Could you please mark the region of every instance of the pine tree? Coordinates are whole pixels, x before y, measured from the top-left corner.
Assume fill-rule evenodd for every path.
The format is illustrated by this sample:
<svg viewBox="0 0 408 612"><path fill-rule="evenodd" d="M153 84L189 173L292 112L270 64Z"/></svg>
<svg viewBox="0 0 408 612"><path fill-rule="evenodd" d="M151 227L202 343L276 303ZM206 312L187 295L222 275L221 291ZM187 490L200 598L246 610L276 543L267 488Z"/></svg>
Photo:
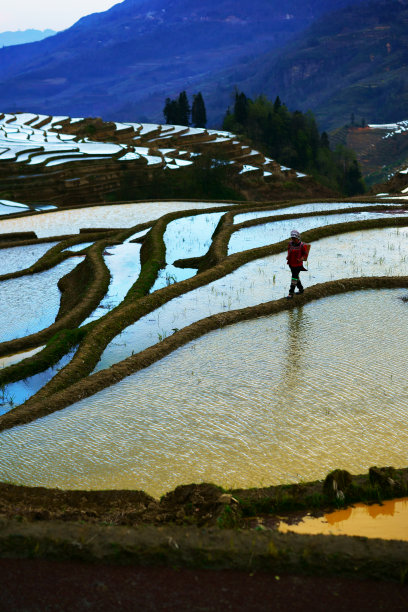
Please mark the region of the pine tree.
<svg viewBox="0 0 408 612"><path fill-rule="evenodd" d="M235 97L234 112L235 120L242 125L245 125L248 117L248 99L243 92L239 93L236 91Z"/></svg>
<svg viewBox="0 0 408 612"><path fill-rule="evenodd" d="M181 125L190 126L190 115L191 111L187 95L185 91L184 91L179 94L178 102L179 112L179 124Z"/></svg>
<svg viewBox="0 0 408 612"><path fill-rule="evenodd" d="M281 108L282 104L279 96L277 96L274 103L274 112L276 112Z"/></svg>
<svg viewBox="0 0 408 612"><path fill-rule="evenodd" d="M365 186L363 178L357 160L354 159L345 172L344 181L344 191L348 196L352 196L360 194L365 192Z"/></svg>
<svg viewBox="0 0 408 612"><path fill-rule="evenodd" d="M165 105L163 110L163 114L165 118L166 124L168 124L172 123L171 119L172 111L171 106L172 102L170 98L166 98Z"/></svg>
<svg viewBox="0 0 408 612"><path fill-rule="evenodd" d="M204 128L206 127L207 119L205 106L203 98L201 92L197 93L199 94L194 95L193 99L192 110L192 122L195 127Z"/></svg>
<svg viewBox="0 0 408 612"><path fill-rule="evenodd" d="M320 143L323 148L330 149L330 143L329 138L327 134L327 132L323 131L325 132L322 132L320 140Z"/></svg>
<svg viewBox="0 0 408 612"><path fill-rule="evenodd" d="M177 100L171 100L170 98L166 98L165 106L163 112L166 122L166 124L172 124L172 125L180 123L180 118L179 105Z"/></svg>

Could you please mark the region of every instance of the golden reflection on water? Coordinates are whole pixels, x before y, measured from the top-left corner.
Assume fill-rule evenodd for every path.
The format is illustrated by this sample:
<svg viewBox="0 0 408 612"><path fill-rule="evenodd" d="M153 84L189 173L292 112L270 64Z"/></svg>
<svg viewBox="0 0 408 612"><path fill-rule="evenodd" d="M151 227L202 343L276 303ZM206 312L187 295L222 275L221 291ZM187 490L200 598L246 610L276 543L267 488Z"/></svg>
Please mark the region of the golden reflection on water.
<svg viewBox="0 0 408 612"><path fill-rule="evenodd" d="M343 535L408 541L408 497L396 500L389 500L379 504L366 505L362 503L324 515L324 517L316 517L306 516L303 521L296 525L290 525L282 521L277 528L283 533L292 532L304 534Z"/></svg>
<svg viewBox="0 0 408 612"><path fill-rule="evenodd" d="M321 479L334 468L346 469L354 474L361 474L373 465L406 466L408 442L408 386L408 307L400 298L407 294L403 289L349 293L317 301L299 308L220 329L182 347L162 360L108 388L63 410L29 424L0 433L0 480L32 485L76 489L142 489L157 497L181 484L196 482L214 482L227 488L260 486Z"/></svg>

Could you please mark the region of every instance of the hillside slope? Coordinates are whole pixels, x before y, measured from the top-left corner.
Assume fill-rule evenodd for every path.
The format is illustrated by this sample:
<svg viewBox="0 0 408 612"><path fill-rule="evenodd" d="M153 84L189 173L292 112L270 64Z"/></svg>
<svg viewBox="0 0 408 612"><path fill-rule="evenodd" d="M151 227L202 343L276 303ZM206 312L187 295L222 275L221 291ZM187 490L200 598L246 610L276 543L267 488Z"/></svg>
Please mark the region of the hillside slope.
<svg viewBox="0 0 408 612"><path fill-rule="evenodd" d="M405 119L408 99L408 3L404 0L376 0L362 4L351 6L326 16L314 24L278 55L274 53L264 54L248 64L223 73L217 81L226 93L229 89L229 82L237 83L249 96L264 93L272 98L278 94L290 108L310 109L315 112L321 128L328 130L349 123L352 113L360 123L363 118L368 123L388 123Z"/></svg>
<svg viewBox="0 0 408 612"><path fill-rule="evenodd" d="M351 148L355 153L368 186L385 181L403 166L408 164L408 121L403 121L398 123L377 125L373 124L364 127L348 126L337 132L331 139L332 146L337 142Z"/></svg>
<svg viewBox="0 0 408 612"><path fill-rule="evenodd" d="M214 83L214 75L230 66L249 66L248 62L268 51L274 53L323 14L349 4L350 0L309 0L305 3L298 0L288 0L284 6L277 0L254 0L250 4L241 0L220 0L216 6L209 0L203 0L198 4L192 0L126 0L107 11L83 18L69 29L41 42L13 47L0 50L0 107L6 111L27 110L51 114L88 115L101 115L108 118L145 120L147 118L159 120L165 96L187 89L193 89L202 82ZM207 100L210 117L217 114L217 91L213 91L213 99ZM230 79L228 90L232 90L235 83Z"/></svg>
<svg viewBox="0 0 408 612"><path fill-rule="evenodd" d="M0 203L9 207L16 203L52 203L61 206L109 200L134 200L160 198L246 199L264 201L275 199L318 197L330 197L334 194L311 177L284 166L242 142L231 133L171 125L104 122L100 119L39 116L31 113L7 114L0 113Z"/></svg>

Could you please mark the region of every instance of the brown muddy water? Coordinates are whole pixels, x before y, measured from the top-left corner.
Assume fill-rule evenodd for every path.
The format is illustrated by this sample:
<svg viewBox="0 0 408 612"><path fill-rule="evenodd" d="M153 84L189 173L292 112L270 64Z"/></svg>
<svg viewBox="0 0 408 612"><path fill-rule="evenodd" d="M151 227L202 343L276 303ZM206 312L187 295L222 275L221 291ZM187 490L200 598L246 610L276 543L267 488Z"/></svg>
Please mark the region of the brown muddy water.
<svg viewBox="0 0 408 612"><path fill-rule="evenodd" d="M287 524L284 520L279 523L278 528L282 533L293 532L303 534L342 535L351 536L360 536L370 538L378 538L390 540L399 540L408 541L408 498L389 500L379 504L368 505L360 503L350 507L326 514L322 517L307 516L298 524Z"/></svg>
<svg viewBox="0 0 408 612"><path fill-rule="evenodd" d="M0 433L0 481L65 488L106 489L142 489L157 496L183 483L206 481L229 487L248 487L321 479L333 468L346 469L355 474L364 473L373 465L406 466L408 461L408 304L402 300L407 290L363 291L326 298L303 307L221 329L186 345L160 361L89 398L33 423Z"/></svg>

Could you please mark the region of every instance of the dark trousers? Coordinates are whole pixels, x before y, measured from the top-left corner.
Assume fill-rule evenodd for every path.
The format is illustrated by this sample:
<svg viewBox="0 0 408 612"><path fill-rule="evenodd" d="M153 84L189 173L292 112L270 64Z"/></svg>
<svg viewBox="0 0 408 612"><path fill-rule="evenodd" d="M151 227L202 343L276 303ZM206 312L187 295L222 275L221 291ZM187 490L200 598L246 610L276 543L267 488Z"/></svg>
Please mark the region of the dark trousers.
<svg viewBox="0 0 408 612"><path fill-rule="evenodd" d="M291 274L292 274L290 287L289 291L290 295L294 293L296 287L301 291L303 290L303 286L299 278L299 273L304 270L304 266L290 266Z"/></svg>

